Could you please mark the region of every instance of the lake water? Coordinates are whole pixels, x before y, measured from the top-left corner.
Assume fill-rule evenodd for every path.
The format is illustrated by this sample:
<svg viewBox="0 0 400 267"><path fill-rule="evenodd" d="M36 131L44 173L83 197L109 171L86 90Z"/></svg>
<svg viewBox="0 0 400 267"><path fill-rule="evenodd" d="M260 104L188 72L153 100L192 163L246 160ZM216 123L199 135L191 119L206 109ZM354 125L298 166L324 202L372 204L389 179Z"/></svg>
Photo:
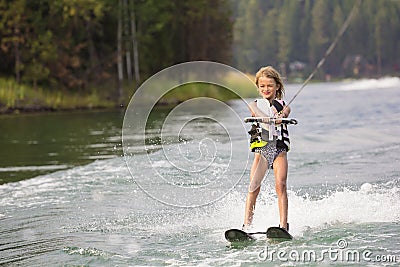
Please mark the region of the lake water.
<svg viewBox="0 0 400 267"><path fill-rule="evenodd" d="M247 137L241 119L249 115L246 106L239 100L230 102L229 107L222 110L202 106L185 113L183 108L169 120L169 109L161 108L151 113L146 129L148 137L143 144L130 135L129 156L123 157L121 136L124 114L120 112L89 112L6 116L0 117L1 152L0 175L0 264L7 266L264 266L290 266L296 264L311 266L336 264L344 266L373 266L377 265L398 266L400 259L400 78L385 78L378 80L368 80L315 84L309 84L293 103L291 117L298 118L299 124L289 128L293 147L289 154L289 222L294 241L273 243L260 236L253 244L232 246L224 240L224 231L230 228L241 228L252 154L248 152ZM279 223L277 204L272 174L268 174L263 184L255 214L254 231L262 231ZM287 85L286 99L290 99L300 85Z"/></svg>

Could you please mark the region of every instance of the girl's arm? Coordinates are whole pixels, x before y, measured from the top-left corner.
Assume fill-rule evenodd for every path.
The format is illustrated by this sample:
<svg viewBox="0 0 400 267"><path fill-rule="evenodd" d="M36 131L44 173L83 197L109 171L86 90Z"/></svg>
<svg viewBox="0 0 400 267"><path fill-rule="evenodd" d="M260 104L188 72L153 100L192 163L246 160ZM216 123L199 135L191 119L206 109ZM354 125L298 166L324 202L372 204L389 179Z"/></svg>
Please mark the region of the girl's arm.
<svg viewBox="0 0 400 267"><path fill-rule="evenodd" d="M290 114L291 110L289 106L284 105L283 109L277 114L277 118L288 118L289 114ZM282 122L279 120L277 120L276 123L279 124Z"/></svg>
<svg viewBox="0 0 400 267"><path fill-rule="evenodd" d="M253 117L269 117L269 115L261 111L257 106L257 102L255 101L254 101L250 103L249 102L248 106L251 113Z"/></svg>
<svg viewBox="0 0 400 267"><path fill-rule="evenodd" d="M289 116L289 115L291 111L290 106L286 106L286 104L282 110L281 116L284 118L290 117Z"/></svg>

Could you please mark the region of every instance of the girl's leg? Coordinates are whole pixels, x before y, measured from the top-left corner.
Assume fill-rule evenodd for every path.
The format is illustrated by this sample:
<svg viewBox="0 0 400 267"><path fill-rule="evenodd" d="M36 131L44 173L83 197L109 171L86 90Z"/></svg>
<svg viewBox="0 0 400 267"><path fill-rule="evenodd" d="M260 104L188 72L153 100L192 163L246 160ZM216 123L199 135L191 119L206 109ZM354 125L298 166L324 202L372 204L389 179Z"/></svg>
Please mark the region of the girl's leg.
<svg viewBox="0 0 400 267"><path fill-rule="evenodd" d="M280 217L280 227L287 229L288 215L288 205L287 188L286 184L287 180L288 165L287 158L287 152L281 152L274 161L273 166L275 178L275 185L276 191L278 198L278 205Z"/></svg>
<svg viewBox="0 0 400 267"><path fill-rule="evenodd" d="M255 153L255 157L251 168L250 177L250 182L254 179L260 180L260 182L265 175L266 171L268 168L268 163L264 156L260 155L262 154ZM256 202L256 199L260 191L260 187L258 187L253 191L249 191L247 196L245 208L244 226L248 226L251 225L253 218L254 211Z"/></svg>

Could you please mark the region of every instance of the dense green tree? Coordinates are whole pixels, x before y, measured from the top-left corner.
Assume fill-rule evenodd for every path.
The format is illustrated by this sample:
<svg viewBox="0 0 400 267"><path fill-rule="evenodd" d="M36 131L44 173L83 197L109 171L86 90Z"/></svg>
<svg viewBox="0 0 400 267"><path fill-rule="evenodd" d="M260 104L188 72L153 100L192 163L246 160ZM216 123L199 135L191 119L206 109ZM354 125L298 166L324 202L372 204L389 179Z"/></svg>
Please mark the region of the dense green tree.
<svg viewBox="0 0 400 267"><path fill-rule="evenodd" d="M145 78L164 68L180 62L192 60L210 60L230 63L232 56L232 25L230 4L225 0L190 0L186 1L174 0L123 0L120 5L116 0L39 0L35 1L19 0L0 0L0 76L15 76L17 81L27 81L35 86L39 83L54 88L63 88L71 90L87 90L92 86L103 84L116 85L118 55L117 50L118 18L122 19L122 53L124 57L122 64L124 78L131 78L134 71L136 79Z"/></svg>
<svg viewBox="0 0 400 267"><path fill-rule="evenodd" d="M0 0L0 76L15 77L17 82L23 82L66 90L87 91L99 86L113 88L116 92L118 77L117 66L119 61L121 70L121 81L135 79L137 85L155 72L177 63L194 60L209 60L232 64L240 70L253 73L262 65L273 65L292 76L290 64L296 61L304 62L307 66L302 75L309 72L321 58L342 26L356 1L342 0L282 0L276 1L254 0L120 0ZM392 74L397 72L400 64L400 1L386 0L363 0L349 27L320 71L321 76L328 73L335 76ZM121 35L118 43L118 21L121 21ZM123 57L119 60L118 51Z"/></svg>
<svg viewBox="0 0 400 267"><path fill-rule="evenodd" d="M231 0L232 4L235 9L234 40L234 61L237 67L244 70L253 72L261 65L272 64L281 69L281 63L290 63L296 61L301 61L309 65L304 71L308 74L322 57L327 49L333 41L356 2L345 0L323 0L271 1L255 0L249 1ZM400 63L400 1L386 0L363 0L357 11L353 16L349 27L337 44L336 48L328 58L321 69L319 74L331 74L335 76L376 75L387 73L397 74ZM255 34L248 25L263 25ZM258 43L263 42L263 49L259 49ZM266 39L275 40L274 42L266 41ZM257 53L248 53L256 51Z"/></svg>
<svg viewBox="0 0 400 267"><path fill-rule="evenodd" d="M311 35L309 39L309 61L314 66L323 55L328 46L331 40L330 36L331 13L329 9L330 7L329 1L321 0L316 0L312 9L311 14L312 19L311 24Z"/></svg>
<svg viewBox="0 0 400 267"><path fill-rule="evenodd" d="M0 5L0 35L1 39L0 43L1 51L5 54L2 60L5 66L13 66L13 72L17 81L21 81L21 72L24 68L23 55L28 44L29 40L28 35L30 27L28 20L29 19L26 11L26 1L24 0L9 1L5 0L1 0Z"/></svg>
<svg viewBox="0 0 400 267"><path fill-rule="evenodd" d="M279 47L278 48L278 61L284 63L288 63L294 44L293 41L295 40L294 35L296 31L294 25L295 27L295 22L296 14L298 10L298 2L296 1L284 0L282 4L288 8L282 9L279 13L277 24L277 39Z"/></svg>

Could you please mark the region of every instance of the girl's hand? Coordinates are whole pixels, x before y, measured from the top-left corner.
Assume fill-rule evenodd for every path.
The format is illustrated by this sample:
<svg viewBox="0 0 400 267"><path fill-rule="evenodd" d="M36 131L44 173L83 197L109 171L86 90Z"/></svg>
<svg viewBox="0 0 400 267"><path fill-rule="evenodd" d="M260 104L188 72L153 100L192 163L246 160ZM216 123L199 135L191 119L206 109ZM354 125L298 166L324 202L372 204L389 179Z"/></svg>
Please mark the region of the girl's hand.
<svg viewBox="0 0 400 267"><path fill-rule="evenodd" d="M284 108L281 112L277 113L276 117L277 119L282 118L287 118L288 116L288 115L285 111L285 110ZM278 124L282 123L282 121L280 120L276 120L275 123Z"/></svg>
<svg viewBox="0 0 400 267"><path fill-rule="evenodd" d="M287 117L285 113L281 111L281 112L278 113L276 117L277 118L286 118Z"/></svg>
<svg viewBox="0 0 400 267"><path fill-rule="evenodd" d="M280 112L279 112L277 117L280 118L286 118L288 117L290 112L290 108L286 106L284 106L283 110Z"/></svg>
<svg viewBox="0 0 400 267"><path fill-rule="evenodd" d="M262 120L263 123L267 123L267 125L270 121L270 118L268 117L264 117Z"/></svg>

